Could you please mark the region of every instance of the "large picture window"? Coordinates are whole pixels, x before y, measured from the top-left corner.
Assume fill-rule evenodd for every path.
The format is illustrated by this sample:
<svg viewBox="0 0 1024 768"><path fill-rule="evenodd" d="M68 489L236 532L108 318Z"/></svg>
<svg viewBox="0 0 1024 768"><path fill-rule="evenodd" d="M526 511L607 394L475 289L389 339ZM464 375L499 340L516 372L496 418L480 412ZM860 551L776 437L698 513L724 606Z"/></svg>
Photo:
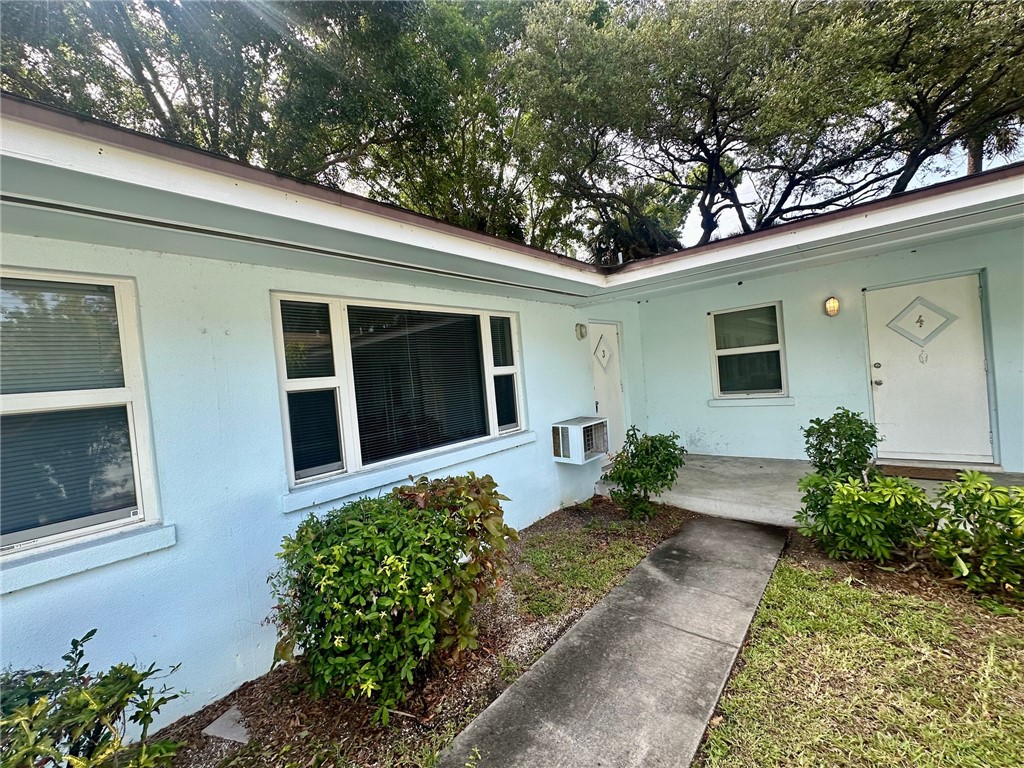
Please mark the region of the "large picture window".
<svg viewBox="0 0 1024 768"><path fill-rule="evenodd" d="M386 306L338 299L275 296L280 364L291 477L294 483L342 473L521 428L518 352L512 315Z"/></svg>
<svg viewBox="0 0 1024 768"><path fill-rule="evenodd" d="M140 368L131 311L135 299L129 281L87 282L11 274L0 278L0 391L3 395L0 416L0 507L0 547L7 551L140 520L144 518L138 446L146 432Z"/></svg>
<svg viewBox="0 0 1024 768"><path fill-rule="evenodd" d="M787 386L780 302L763 305L710 313L715 398L733 398L786 396Z"/></svg>

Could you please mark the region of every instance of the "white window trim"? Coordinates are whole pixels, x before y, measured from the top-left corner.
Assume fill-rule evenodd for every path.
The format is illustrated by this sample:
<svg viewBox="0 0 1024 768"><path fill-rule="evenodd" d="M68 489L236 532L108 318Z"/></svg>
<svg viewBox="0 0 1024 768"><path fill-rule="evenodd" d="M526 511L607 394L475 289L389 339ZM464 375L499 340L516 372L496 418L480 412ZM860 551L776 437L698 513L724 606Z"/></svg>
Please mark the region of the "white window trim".
<svg viewBox="0 0 1024 768"><path fill-rule="evenodd" d="M789 391L782 308L782 301L774 301L708 312L708 328L713 386L713 400L744 400L789 397ZM781 391L759 391L746 393L722 392L721 388L718 362L719 358L739 354L748 354L768 351L779 351L782 385ZM718 350L715 329L715 316L760 308L775 307L779 343L764 345L759 345Z"/></svg>
<svg viewBox="0 0 1024 768"><path fill-rule="evenodd" d="M67 530L69 523L56 524L35 529L37 536L7 545L0 552L1 557L58 545L73 540L95 539L111 531L145 523L158 523L160 519L156 498L156 477L153 459L150 423L143 370L136 287L133 280L87 273L57 272L4 268L1 273L7 278L112 286L114 290L125 387L119 388L71 390L50 392L6 394L0 397L0 413L5 415L81 409L106 405L125 405L127 410L137 509L129 518L110 521L100 521Z"/></svg>
<svg viewBox="0 0 1024 768"><path fill-rule="evenodd" d="M289 490L303 488L312 484L400 465L422 458L488 442L510 434L527 431L521 372L522 362L517 313L477 308L456 307L333 296L329 295L273 291L271 296L275 354L277 363L282 425ZM349 341L348 306L378 307L392 309L469 315L479 318L485 396L487 403L488 434L476 438L366 464L362 463L354 383L354 376ZM289 392L335 388L337 392L342 468L310 477L296 478L295 474L287 396ZM335 376L288 380L284 348L283 327L280 304L283 300L327 304L329 308L335 369ZM498 431L494 375L514 374L518 423L515 427ZM514 366L494 367L489 319L493 316L510 318Z"/></svg>

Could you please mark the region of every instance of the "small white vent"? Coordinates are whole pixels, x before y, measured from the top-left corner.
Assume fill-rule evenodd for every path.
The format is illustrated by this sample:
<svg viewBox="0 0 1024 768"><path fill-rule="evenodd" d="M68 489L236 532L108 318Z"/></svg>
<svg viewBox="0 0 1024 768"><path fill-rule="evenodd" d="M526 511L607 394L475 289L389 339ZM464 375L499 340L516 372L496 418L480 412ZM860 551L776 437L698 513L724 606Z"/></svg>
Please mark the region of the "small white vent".
<svg viewBox="0 0 1024 768"><path fill-rule="evenodd" d="M606 419L591 417L578 417L552 425L552 434L553 454L555 461L574 464L584 464L605 457L608 452L608 427Z"/></svg>

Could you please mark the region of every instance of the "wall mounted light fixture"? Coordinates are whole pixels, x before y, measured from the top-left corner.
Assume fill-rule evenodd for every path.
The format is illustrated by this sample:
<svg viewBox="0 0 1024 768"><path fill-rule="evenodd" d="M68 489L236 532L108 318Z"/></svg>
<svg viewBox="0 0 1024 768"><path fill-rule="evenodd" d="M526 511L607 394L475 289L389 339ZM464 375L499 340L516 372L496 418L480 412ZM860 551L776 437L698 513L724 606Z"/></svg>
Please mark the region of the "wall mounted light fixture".
<svg viewBox="0 0 1024 768"><path fill-rule="evenodd" d="M826 315L830 317L834 317L838 315L840 311L840 301L834 296L830 296L824 303L824 310Z"/></svg>
<svg viewBox="0 0 1024 768"><path fill-rule="evenodd" d="M577 339L582 341L586 338L588 334L588 330L586 324L582 323L577 323L575 326L575 331Z"/></svg>

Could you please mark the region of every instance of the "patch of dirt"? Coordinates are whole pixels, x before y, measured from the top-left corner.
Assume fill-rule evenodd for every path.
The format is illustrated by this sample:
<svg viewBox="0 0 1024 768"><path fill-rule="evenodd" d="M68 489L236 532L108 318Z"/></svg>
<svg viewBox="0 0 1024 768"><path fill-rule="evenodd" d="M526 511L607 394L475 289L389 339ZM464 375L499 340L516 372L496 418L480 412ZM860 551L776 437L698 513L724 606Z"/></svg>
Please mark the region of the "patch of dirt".
<svg viewBox="0 0 1024 768"><path fill-rule="evenodd" d="M421 766L545 652L592 604L571 603L568 611L541 621L524 610L511 585L518 570L530 567L520 562L521 547L533 536L587 530L588 535L629 540L648 551L677 531L696 514L661 504L655 517L645 525L631 522L619 507L604 497L596 496L586 502L561 509L520 532L520 542L512 544L504 581L494 601L480 604L476 610L480 648L456 661L434 663L386 728L374 725L371 720L375 707L332 693L316 701L305 692L305 677L300 665L286 665L246 684L220 700L162 730L156 737L185 742L172 763L175 768L214 768L221 765L346 767ZM238 706L252 739L245 747L202 734L202 730L231 706Z"/></svg>

